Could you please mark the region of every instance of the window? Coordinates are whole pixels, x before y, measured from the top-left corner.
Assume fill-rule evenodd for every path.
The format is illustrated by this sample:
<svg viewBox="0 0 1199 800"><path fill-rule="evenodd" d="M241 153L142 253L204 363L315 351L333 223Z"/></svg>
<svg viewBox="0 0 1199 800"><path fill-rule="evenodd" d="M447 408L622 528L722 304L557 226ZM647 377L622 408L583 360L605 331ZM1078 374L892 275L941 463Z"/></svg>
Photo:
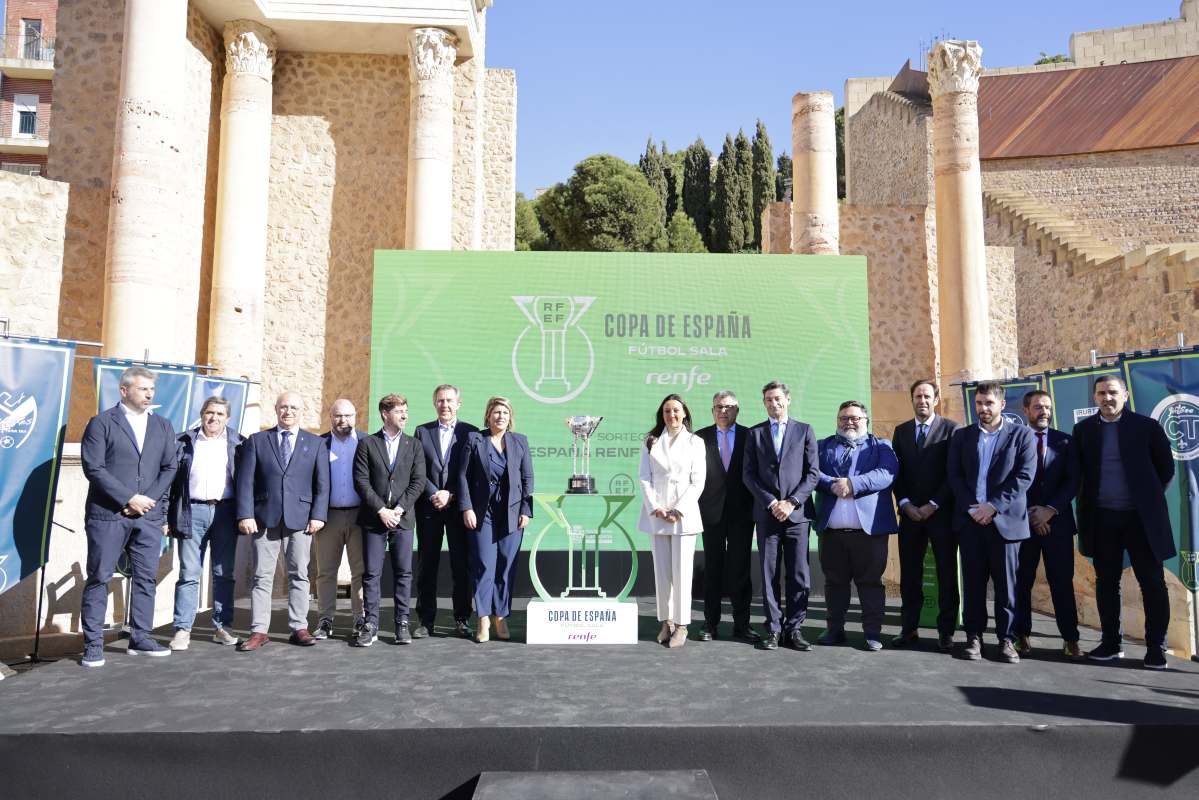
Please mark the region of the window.
<svg viewBox="0 0 1199 800"><path fill-rule="evenodd" d="M41 165L36 163L32 164L22 163L2 162L0 165L0 171L5 171L32 176L41 176Z"/></svg>
<svg viewBox="0 0 1199 800"><path fill-rule="evenodd" d="M13 137L28 138L36 138L38 131L37 113L39 96L31 94L15 94L13 104Z"/></svg>
<svg viewBox="0 0 1199 800"><path fill-rule="evenodd" d="M22 19L23 47L23 59L42 60L42 19Z"/></svg>

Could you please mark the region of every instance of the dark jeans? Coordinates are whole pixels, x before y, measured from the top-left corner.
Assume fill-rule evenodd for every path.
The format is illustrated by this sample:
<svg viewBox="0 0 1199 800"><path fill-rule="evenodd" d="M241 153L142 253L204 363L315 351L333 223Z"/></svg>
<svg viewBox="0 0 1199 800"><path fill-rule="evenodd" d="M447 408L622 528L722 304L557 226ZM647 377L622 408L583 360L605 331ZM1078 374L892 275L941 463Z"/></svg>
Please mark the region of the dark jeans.
<svg viewBox="0 0 1199 800"><path fill-rule="evenodd" d="M960 545L963 593L965 597L963 621L967 634L981 637L986 629L988 620L987 601L987 583L989 579L993 585L996 639L1014 639L1014 609L1020 542L1005 540L994 525L981 526L970 520L965 523L967 527L960 531Z"/></svg>
<svg viewBox="0 0 1199 800"><path fill-rule="evenodd" d="M797 523L765 523L757 525L757 539L761 569L765 626L771 632L787 634L799 630L806 617L810 584L810 575L808 561L808 544L809 522ZM780 609L782 599L778 596L777 579L780 568L785 579L785 605ZM783 564L779 564L780 548Z"/></svg>
<svg viewBox="0 0 1199 800"><path fill-rule="evenodd" d="M730 521L704 520L703 541L704 563L704 616L706 625L714 629L720 622L722 597L727 594L731 601L733 623L736 628L748 627L752 594L750 567L750 556L754 525L752 519L747 517Z"/></svg>
<svg viewBox="0 0 1199 800"><path fill-rule="evenodd" d="M960 604L958 558L958 536L954 530L939 528L932 534L928 525L905 520L900 525L899 544L901 603L901 632L908 633L917 631L924 602L923 583L925 554L930 543L933 551L938 589L937 631L941 636L952 636L957 626L957 615Z"/></svg>
<svg viewBox="0 0 1199 800"><path fill-rule="evenodd" d="M452 508L417 518L417 543L419 558L417 573L417 613L421 623L431 630L437 614L437 581L443 540L448 540L448 550L451 568L453 613L456 621L465 621L471 616L471 597L466 537L466 533L462 520L462 512Z"/></svg>
<svg viewBox="0 0 1199 800"><path fill-rule="evenodd" d="M888 535L869 535L865 531L827 530L819 534L819 549L820 561L825 580L825 592L827 607L827 626L830 631L843 632L850 599L850 581L856 586L862 613L862 627L867 639L879 640L885 612L885 591L882 580L888 557Z"/></svg>
<svg viewBox="0 0 1199 800"><path fill-rule="evenodd" d="M390 530L363 528L363 607L366 622L378 626L380 606L380 586L385 546L388 546L393 575L394 621L397 625L408 618L412 578L412 558L413 531L400 529Z"/></svg>
<svg viewBox="0 0 1199 800"><path fill-rule="evenodd" d="M1170 612L1168 595L1161 561L1153 554L1137 512L1100 509L1096 515L1097 527L1094 537L1093 560L1097 578L1096 597L1104 644L1118 645L1122 640L1121 609L1121 579L1125 551L1129 556L1134 574L1141 588L1145 618L1145 638L1147 645L1165 649Z"/></svg>
<svg viewBox="0 0 1199 800"><path fill-rule="evenodd" d="M149 523L141 519L85 520L87 546L87 576L82 593L81 623L85 644L102 643L104 619L107 607L108 586L121 554L128 550L132 569L129 620L131 645L138 645L153 629L157 570L163 541L162 517Z"/></svg>
<svg viewBox="0 0 1199 800"><path fill-rule="evenodd" d="M1063 640L1076 642L1079 638L1077 610L1073 587L1074 563L1074 538L1069 532L1052 532L1042 537L1034 532L1030 538L1020 543L1016 596L1014 634L1026 636L1031 634L1031 595L1039 561L1044 557L1046 577L1049 587L1058 629Z"/></svg>

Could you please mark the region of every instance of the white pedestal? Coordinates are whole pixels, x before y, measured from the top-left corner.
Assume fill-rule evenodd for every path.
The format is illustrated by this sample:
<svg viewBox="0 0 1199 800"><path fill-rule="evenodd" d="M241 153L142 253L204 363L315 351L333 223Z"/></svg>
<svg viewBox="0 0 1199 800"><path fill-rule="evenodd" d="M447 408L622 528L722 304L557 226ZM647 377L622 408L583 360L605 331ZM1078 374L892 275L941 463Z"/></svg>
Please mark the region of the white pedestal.
<svg viewBox="0 0 1199 800"><path fill-rule="evenodd" d="M632 644L637 642L638 619L636 602L599 599L564 599L552 601L530 600L527 609L527 644L572 644L585 645L608 644Z"/></svg>

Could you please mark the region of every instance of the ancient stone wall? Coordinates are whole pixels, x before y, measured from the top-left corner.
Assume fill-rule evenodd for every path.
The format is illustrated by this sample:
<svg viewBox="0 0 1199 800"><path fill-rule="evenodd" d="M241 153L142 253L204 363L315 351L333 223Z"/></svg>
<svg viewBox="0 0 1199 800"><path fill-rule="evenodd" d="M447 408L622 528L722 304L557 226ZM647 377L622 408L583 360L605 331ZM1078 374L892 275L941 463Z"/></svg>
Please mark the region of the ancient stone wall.
<svg viewBox="0 0 1199 800"><path fill-rule="evenodd" d="M515 250L515 195L517 86L515 71L506 69L486 69L484 128L484 181L483 224L481 248L485 250Z"/></svg>
<svg viewBox="0 0 1199 800"><path fill-rule="evenodd" d="M991 329L992 373L997 376L1016 376L1018 369L1018 329L1016 295L1015 255L1013 247L988 245L986 251L987 284Z"/></svg>
<svg viewBox="0 0 1199 800"><path fill-rule="evenodd" d="M58 316L64 242L68 203L68 185L48 179L0 171L0 317L8 318L12 332L51 338L58 336Z"/></svg>
<svg viewBox="0 0 1199 800"><path fill-rule="evenodd" d="M302 424L311 428L322 427L325 407L338 396L348 396L362 412L367 411L374 250L402 248L404 239L409 89L407 58L392 56L280 52L275 67L266 277L263 396L267 406L282 389L301 391L309 404ZM263 423L273 423L273 414L266 412Z"/></svg>
<svg viewBox="0 0 1199 800"><path fill-rule="evenodd" d="M911 101L893 93L883 92L874 95L852 118L853 124L846 130L847 202L872 206L909 206L933 204L932 143L931 108Z"/></svg>
<svg viewBox="0 0 1199 800"><path fill-rule="evenodd" d="M791 238L792 214L790 201L775 201L767 204L762 213L762 253L767 254L791 254Z"/></svg>
<svg viewBox="0 0 1199 800"><path fill-rule="evenodd" d="M1199 54L1199 0L1181 0L1179 18L1143 24L1075 33L1071 35L1069 45L1071 59L1079 66L1088 66L1157 60Z"/></svg>
<svg viewBox="0 0 1199 800"><path fill-rule="evenodd" d="M485 72L482 57L475 57L455 66L454 73L453 219L452 224L453 248L461 250L478 250L481 245L483 224L482 211L482 197L484 192L483 157Z"/></svg>
<svg viewBox="0 0 1199 800"><path fill-rule="evenodd" d="M986 160L982 162L984 189L1016 190L1047 204L1085 228L1092 236L1125 252L1149 244L1199 240L1199 204L1193 199L1199 195L1199 144L1174 147L1052 157Z"/></svg>

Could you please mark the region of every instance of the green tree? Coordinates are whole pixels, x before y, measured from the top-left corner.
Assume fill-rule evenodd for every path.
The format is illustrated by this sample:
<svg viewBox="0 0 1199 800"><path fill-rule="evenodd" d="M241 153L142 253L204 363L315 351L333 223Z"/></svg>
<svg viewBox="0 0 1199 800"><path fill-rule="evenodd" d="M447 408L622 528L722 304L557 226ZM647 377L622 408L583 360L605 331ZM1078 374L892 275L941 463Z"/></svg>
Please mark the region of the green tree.
<svg viewBox="0 0 1199 800"><path fill-rule="evenodd" d="M1070 59L1064 54L1060 54L1049 55L1045 52L1041 50L1040 57L1033 63L1036 65L1062 63L1069 63Z"/></svg>
<svg viewBox="0 0 1199 800"><path fill-rule="evenodd" d="M660 151L667 185L666 204L666 220L671 219L676 211L681 208L682 198L682 188L684 168L685 151L669 151L666 142L662 141Z"/></svg>
<svg viewBox="0 0 1199 800"><path fill-rule="evenodd" d="M763 213L767 205L775 199L776 181L773 152L765 126L759 118L757 122L752 144L752 204L754 244L760 251L762 242L761 222Z"/></svg>
<svg viewBox="0 0 1199 800"><path fill-rule="evenodd" d="M661 224L665 225L667 218L667 211L666 213L668 189L667 179L664 167L664 161L651 137L647 142L646 149L639 161L638 167L659 199Z"/></svg>
<svg viewBox="0 0 1199 800"><path fill-rule="evenodd" d="M707 249L699 232L690 217L681 211L676 211L666 228L666 248L669 252L680 253L705 253Z"/></svg>
<svg viewBox="0 0 1199 800"><path fill-rule="evenodd" d="M740 211L741 192L738 183L738 176L736 152L734 141L731 135L727 134L718 160L713 181L710 228L713 252L732 253L738 252L744 247L745 239L743 215Z"/></svg>
<svg viewBox="0 0 1199 800"><path fill-rule="evenodd" d="M704 240L705 246L711 249L710 227L712 194L711 165L712 155L700 137L685 150L683 156L681 198L682 210L692 221Z"/></svg>
<svg viewBox="0 0 1199 800"><path fill-rule="evenodd" d="M837 171L837 195L840 200L847 197L846 184L845 153L845 109L843 105L836 110L834 117L835 129Z"/></svg>
<svg viewBox="0 0 1199 800"><path fill-rule="evenodd" d="M661 202L639 169L614 156L604 154L591 156L578 163L571 178L565 183L557 184L538 200L555 242L564 250L617 251L651 251L661 247L664 231L660 216Z"/></svg>
<svg viewBox="0 0 1199 800"><path fill-rule="evenodd" d="M777 160L777 165L775 185L775 201L792 201L792 185L793 177L791 156L786 153L780 153Z"/></svg>
<svg viewBox="0 0 1199 800"><path fill-rule="evenodd" d="M738 252L742 250L753 250L756 246L754 239L753 169L753 154L751 145L743 130L739 130L737 137L734 141L735 159L736 212L741 221L742 235L740 246L731 252Z"/></svg>
<svg viewBox="0 0 1199 800"><path fill-rule="evenodd" d="M515 248L518 252L544 248L537 245L544 245L544 237L532 202L526 199L523 193L517 192L515 198Z"/></svg>

